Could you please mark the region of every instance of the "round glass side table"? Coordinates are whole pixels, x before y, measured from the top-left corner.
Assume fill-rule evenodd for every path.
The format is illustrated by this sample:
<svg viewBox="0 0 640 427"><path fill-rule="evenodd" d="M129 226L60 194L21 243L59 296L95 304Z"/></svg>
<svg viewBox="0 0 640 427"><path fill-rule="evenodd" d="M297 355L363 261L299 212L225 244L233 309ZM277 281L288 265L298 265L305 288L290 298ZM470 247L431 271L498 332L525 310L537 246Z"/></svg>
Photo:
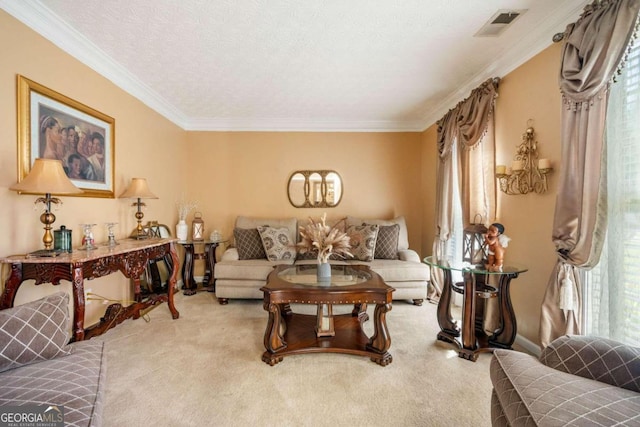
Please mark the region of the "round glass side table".
<svg viewBox="0 0 640 427"><path fill-rule="evenodd" d="M194 260L201 259L205 260L205 270L202 284L202 288L210 292L215 292L215 280L214 275L216 260L216 251L217 247L229 241L224 239L215 241L205 240L198 241L190 240L180 241L176 242L185 248L185 257L182 269L184 295L188 296L196 294L198 287L193 274L194 266ZM203 251L196 254L195 246L203 246Z"/></svg>
<svg viewBox="0 0 640 427"><path fill-rule="evenodd" d="M437 317L441 331L437 334L437 339L454 344L458 347L460 357L470 360L475 361L479 352L489 352L496 348L511 349L517 333L517 323L510 297L510 281L529 269L525 266L509 263L502 267L502 271L488 271L485 267L444 259L440 259L430 256L423 259L424 263L443 272L443 288L437 310ZM497 298L497 327L488 334L484 329L485 304L487 299ZM463 301L461 325L452 316L450 308L454 291L463 295ZM463 282L454 282L452 275L454 271L462 272Z"/></svg>

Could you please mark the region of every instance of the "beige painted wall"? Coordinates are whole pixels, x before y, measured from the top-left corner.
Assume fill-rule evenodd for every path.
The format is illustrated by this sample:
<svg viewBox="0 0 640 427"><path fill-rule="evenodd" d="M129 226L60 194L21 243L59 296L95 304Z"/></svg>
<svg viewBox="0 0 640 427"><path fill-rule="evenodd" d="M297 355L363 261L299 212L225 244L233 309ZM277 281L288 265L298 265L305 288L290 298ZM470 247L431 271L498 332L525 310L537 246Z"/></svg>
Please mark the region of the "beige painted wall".
<svg viewBox="0 0 640 427"><path fill-rule="evenodd" d="M17 144L16 75L20 74L43 85L115 118L115 195L120 195L132 177L146 177L151 189L160 199L148 200L145 218L173 225L177 219L174 202L186 184L186 132L162 117L100 75L67 54L4 12L0 10L0 55L2 59L0 70L0 116L3 122L0 131L0 254L5 255L28 252L41 248L43 231L38 211L34 211L33 203L37 195L20 195L7 189L17 181ZM74 246L79 246L82 232L78 224L87 222L96 223L95 234L97 243L106 241L105 222L119 222L116 236L122 238L129 234L136 224L130 200L62 196L63 206L55 212L57 218L54 229L63 224L72 229ZM129 283L120 273L86 282L85 288L92 288L94 292L115 299L129 299ZM60 289L71 290L70 283L63 284L58 288L48 285L35 286L27 281L20 289L16 298L16 305ZM104 306L94 303L87 307L87 324L92 323L104 313ZM3 275L7 274L8 268L3 266Z"/></svg>
<svg viewBox="0 0 640 427"><path fill-rule="evenodd" d="M499 219L505 226L505 234L512 238L506 253L507 260L521 263L529 267L529 271L512 282L512 300L517 317L519 334L538 344L538 332L540 320L540 307L556 257L551 237L560 163L560 118L562 103L558 85L561 49L561 44L554 44L502 79L496 109L496 164L510 164L529 120L534 128L540 157L551 159L555 169L549 178L549 190L546 194L509 195L499 192L498 199Z"/></svg>
<svg viewBox="0 0 640 427"><path fill-rule="evenodd" d="M188 136L190 198L198 201L204 218L206 236L216 228L226 237L231 236L236 215L264 217L295 217L303 220L311 216L318 217L325 212L331 218L353 215L368 218L391 218L402 214L406 217L409 233L410 246L420 251L422 219L422 201L420 192L421 148L421 133L336 133L294 132L190 132ZM344 193L341 203L335 208L294 208L287 199L287 183L289 177L295 170L332 169L339 173L343 181Z"/></svg>
<svg viewBox="0 0 640 427"><path fill-rule="evenodd" d="M423 219L421 242L422 258L431 255L433 251L433 242L435 238L435 209L436 187L437 146L437 123L426 129L422 134L422 161L421 180L422 186L421 190L422 198L422 221Z"/></svg>

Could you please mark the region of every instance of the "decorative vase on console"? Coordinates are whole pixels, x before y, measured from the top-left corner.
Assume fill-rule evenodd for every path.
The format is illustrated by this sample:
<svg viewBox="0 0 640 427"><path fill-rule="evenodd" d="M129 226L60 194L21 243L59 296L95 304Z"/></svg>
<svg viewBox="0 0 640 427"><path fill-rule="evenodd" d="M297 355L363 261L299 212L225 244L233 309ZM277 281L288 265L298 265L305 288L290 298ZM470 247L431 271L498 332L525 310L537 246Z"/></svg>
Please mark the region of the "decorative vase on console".
<svg viewBox="0 0 640 427"><path fill-rule="evenodd" d="M176 226L176 236L180 241L184 241L187 240L188 234L188 225L184 219L180 219L177 225Z"/></svg>
<svg viewBox="0 0 640 427"><path fill-rule="evenodd" d="M344 219L339 221L331 227L326 224L326 212L320 219L320 221L315 221L309 217L309 224L304 227L300 227L300 242L296 245L302 253L310 252L317 253L317 278L318 282L327 282L331 280L331 266L328 261L330 256L334 254L344 258L352 257L349 236L337 227Z"/></svg>
<svg viewBox="0 0 640 427"><path fill-rule="evenodd" d="M185 200L184 195L183 195L180 200L176 202L177 210L178 208L179 221L176 227L176 237L181 241L187 241L189 232L189 227L186 221L189 212L197 208L198 203Z"/></svg>

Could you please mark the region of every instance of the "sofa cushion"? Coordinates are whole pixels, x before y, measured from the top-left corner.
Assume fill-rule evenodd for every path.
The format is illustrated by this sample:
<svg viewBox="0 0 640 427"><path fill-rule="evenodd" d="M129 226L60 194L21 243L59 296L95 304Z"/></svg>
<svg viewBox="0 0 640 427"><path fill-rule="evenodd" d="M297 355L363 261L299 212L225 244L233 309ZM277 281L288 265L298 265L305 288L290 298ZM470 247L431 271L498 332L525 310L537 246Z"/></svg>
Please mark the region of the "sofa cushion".
<svg viewBox="0 0 640 427"><path fill-rule="evenodd" d="M272 218L258 218L242 216L238 216L236 219L235 228L256 229L260 226L267 226L279 228L286 227L289 231L289 237L291 242L297 242L298 229L297 226L297 220L293 218L276 219Z"/></svg>
<svg viewBox="0 0 640 427"><path fill-rule="evenodd" d="M379 226L375 224L367 224L365 225L352 225L347 228L347 233L350 238L351 252L355 260L366 261L372 261L374 257L377 235Z"/></svg>
<svg viewBox="0 0 640 427"><path fill-rule="evenodd" d="M388 226L380 225L376 241L374 259L398 259L398 241L400 228L399 224L396 224Z"/></svg>
<svg viewBox="0 0 640 427"><path fill-rule="evenodd" d="M604 383L563 372L540 363L535 357L512 350L495 350L490 369L491 381L505 416L511 425L614 425L631 424L640 422L640 394Z"/></svg>
<svg viewBox="0 0 640 427"><path fill-rule="evenodd" d="M387 226L397 224L400 226L398 244L398 250L405 250L409 249L408 233L405 219L402 215L391 220L373 219L363 219L355 217L349 216L347 218L347 226L354 225L360 225L364 223L371 224L383 225Z"/></svg>
<svg viewBox="0 0 640 427"><path fill-rule="evenodd" d="M44 298L11 308L0 310L0 372L68 354L72 351L68 345L70 332L70 321L68 313L69 295L64 292L57 292Z"/></svg>
<svg viewBox="0 0 640 427"><path fill-rule="evenodd" d="M289 237L288 230L285 226L280 228L265 226L259 226L258 231L268 260L275 261L286 259L296 259L296 249Z"/></svg>
<svg viewBox="0 0 640 427"><path fill-rule="evenodd" d="M268 275L276 265L292 265L296 259L291 259L275 261L271 261L266 259L255 259L251 260L227 260L216 263L214 271L214 276L216 280L221 279L244 280L256 280L265 281Z"/></svg>
<svg viewBox="0 0 640 427"><path fill-rule="evenodd" d="M104 349L104 343L96 339L72 343L69 347L73 350L71 354L0 373L0 406L47 405L64 406L64 416L65 426L101 426L105 398L106 376L106 357Z"/></svg>
<svg viewBox="0 0 640 427"><path fill-rule="evenodd" d="M266 259L266 254L257 228L248 229L240 228L234 228L234 237L238 255L240 260L257 259Z"/></svg>
<svg viewBox="0 0 640 427"><path fill-rule="evenodd" d="M399 260L375 259L366 263L370 268L381 276L385 282L424 281L430 281L430 269L426 264ZM348 263L358 263L358 261L348 261Z"/></svg>

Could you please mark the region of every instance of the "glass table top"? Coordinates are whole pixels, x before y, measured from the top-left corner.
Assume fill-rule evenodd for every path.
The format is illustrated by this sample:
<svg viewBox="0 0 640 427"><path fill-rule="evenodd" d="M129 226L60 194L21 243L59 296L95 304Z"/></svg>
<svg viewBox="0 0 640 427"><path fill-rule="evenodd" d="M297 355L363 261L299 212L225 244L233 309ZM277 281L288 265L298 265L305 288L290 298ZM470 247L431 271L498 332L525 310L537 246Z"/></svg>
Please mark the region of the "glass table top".
<svg viewBox="0 0 640 427"><path fill-rule="evenodd" d="M347 286L362 283L371 279L371 274L366 271L343 265L331 265L331 281L318 281L317 276L317 269L316 265L299 265L292 266L283 270L278 273L279 278L288 282L299 285L312 286Z"/></svg>
<svg viewBox="0 0 640 427"><path fill-rule="evenodd" d="M448 258L438 259L433 256L428 256L423 259L423 262L431 266L446 270L466 272L483 274L494 275L509 274L522 273L528 271L528 267L516 263L506 262L501 271L489 271L482 265L478 266L467 262L457 262Z"/></svg>

